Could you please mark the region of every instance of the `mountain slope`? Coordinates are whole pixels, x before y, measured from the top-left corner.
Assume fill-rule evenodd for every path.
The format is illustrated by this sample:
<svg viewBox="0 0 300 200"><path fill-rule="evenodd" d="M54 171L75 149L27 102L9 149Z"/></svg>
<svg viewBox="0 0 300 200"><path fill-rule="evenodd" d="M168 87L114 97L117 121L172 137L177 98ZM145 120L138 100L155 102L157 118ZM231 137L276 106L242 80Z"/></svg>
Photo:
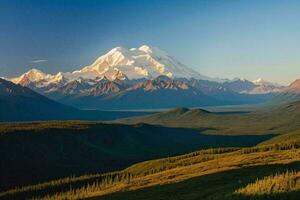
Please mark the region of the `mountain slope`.
<svg viewBox="0 0 300 200"><path fill-rule="evenodd" d="M23 121L46 120L110 120L124 117L135 116L146 114L146 112L122 112L94 111L89 111L79 110L72 107L61 104L47 98L37 93L26 87L24 87L2 79L0 79L0 121Z"/></svg>
<svg viewBox="0 0 300 200"><path fill-rule="evenodd" d="M53 101L25 87L18 85L16 85L6 80L0 79L0 121L28 120L27 121L38 119L41 120L54 118L60 116L64 116L68 113L76 112L76 109L61 104Z"/></svg>
<svg viewBox="0 0 300 200"><path fill-rule="evenodd" d="M293 82L286 88L283 89L280 93L276 95L270 100L269 104L282 104L290 102L299 101L300 99L300 79L298 79Z"/></svg>

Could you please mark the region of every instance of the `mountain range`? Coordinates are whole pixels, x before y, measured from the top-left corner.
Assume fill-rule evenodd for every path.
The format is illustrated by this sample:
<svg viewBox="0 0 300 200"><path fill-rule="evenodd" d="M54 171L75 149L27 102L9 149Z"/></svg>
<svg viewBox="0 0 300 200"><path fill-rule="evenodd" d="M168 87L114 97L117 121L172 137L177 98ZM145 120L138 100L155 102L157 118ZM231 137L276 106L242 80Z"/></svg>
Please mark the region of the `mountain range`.
<svg viewBox="0 0 300 200"><path fill-rule="evenodd" d="M130 109L153 108L168 108L176 106L187 106L191 107L200 106L206 106L259 103L267 101L278 93L285 91L286 87L259 79L255 81L251 81L237 78L232 80L207 77L186 66L165 52L154 47L144 45L140 47L128 49L123 47L116 47L100 57L93 63L78 70L71 72L60 72L56 74L47 74L37 69L32 69L18 77L6 79L29 88L56 101L72 106L83 109Z"/></svg>
<svg viewBox="0 0 300 200"><path fill-rule="evenodd" d="M53 120L110 120L125 117L136 116L146 114L150 112L146 112L112 111L100 111L84 110L80 110L76 108L59 103L44 96L26 87L19 85L13 83L0 78L0 122L5 121L30 121Z"/></svg>

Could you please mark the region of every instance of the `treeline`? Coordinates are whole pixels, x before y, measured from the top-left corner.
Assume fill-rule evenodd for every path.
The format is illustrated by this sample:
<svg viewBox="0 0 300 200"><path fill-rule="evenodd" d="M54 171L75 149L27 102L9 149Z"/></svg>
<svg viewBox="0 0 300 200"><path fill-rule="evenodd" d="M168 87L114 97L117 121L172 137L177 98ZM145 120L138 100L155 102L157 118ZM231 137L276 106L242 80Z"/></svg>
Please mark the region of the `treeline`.
<svg viewBox="0 0 300 200"><path fill-rule="evenodd" d="M0 199L40 199L44 198L49 199L58 199L67 195L70 195L76 199L78 199L77 197L85 195L91 192L98 191L119 183L129 183L134 177L134 175L124 171L119 171L121 172L116 172L103 174L89 175L77 177L70 177L62 179L51 181L46 183L40 184L19 188L12 190L6 192L0 193Z"/></svg>
<svg viewBox="0 0 300 200"><path fill-rule="evenodd" d="M298 139L293 141L291 140L290 140L286 142L276 143L277 144L261 145L259 146L242 148L241 151L243 154L259 152L273 151L276 150L289 150L296 149L300 148L300 140Z"/></svg>

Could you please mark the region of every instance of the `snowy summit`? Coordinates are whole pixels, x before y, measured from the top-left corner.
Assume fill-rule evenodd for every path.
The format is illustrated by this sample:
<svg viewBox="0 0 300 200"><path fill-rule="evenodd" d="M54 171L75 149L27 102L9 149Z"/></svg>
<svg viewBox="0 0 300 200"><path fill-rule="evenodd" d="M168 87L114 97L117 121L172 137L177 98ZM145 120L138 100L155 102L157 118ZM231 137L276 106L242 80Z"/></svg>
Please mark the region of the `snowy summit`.
<svg viewBox="0 0 300 200"><path fill-rule="evenodd" d="M93 63L73 72L66 72L64 73L60 72L56 75L46 74L37 69L33 69L18 77L10 79L15 83L21 83L26 82L27 85L31 82L45 82L42 84L46 85L54 82L58 82L64 80L77 80L81 78L88 79L93 79L106 78L110 80L114 80L116 79L123 80L127 78L130 79L139 79L141 78L152 79L162 75L172 78L185 78L189 79L192 78L206 80L215 80L208 77L204 76L192 69L184 65L163 51L157 48L146 45L140 46L142 47L129 49L122 47L118 47L114 48L105 54L101 56Z"/></svg>
<svg viewBox="0 0 300 200"><path fill-rule="evenodd" d="M164 52L154 47L144 45L140 47L128 49L123 47L117 47L113 49L104 55L99 57L93 64L89 65L78 71L72 72L73 75L82 77L87 78L93 78L98 77L105 76L109 79L114 79L115 75L119 73L123 74L130 79L134 79L145 78L150 79L155 78L161 75L167 76L171 78L186 78L209 79L201 75L197 72L185 66L172 57L168 55Z"/></svg>

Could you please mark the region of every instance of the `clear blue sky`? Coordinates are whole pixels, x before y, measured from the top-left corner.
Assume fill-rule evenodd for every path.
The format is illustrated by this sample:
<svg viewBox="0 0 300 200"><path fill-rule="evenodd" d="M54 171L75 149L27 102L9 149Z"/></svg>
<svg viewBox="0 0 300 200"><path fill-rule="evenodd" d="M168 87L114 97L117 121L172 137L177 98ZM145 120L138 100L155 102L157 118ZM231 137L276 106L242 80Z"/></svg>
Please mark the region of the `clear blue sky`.
<svg viewBox="0 0 300 200"><path fill-rule="evenodd" d="M296 78L300 78L300 1L278 0L250 0L246 1L228 0L220 1L202 0L153 0L149 1L137 0L81 0L47 0L0 0L0 76L12 76L22 73L34 66L46 72L68 71L77 69L94 61L97 57L116 46L134 47L146 44L159 47L189 66L208 76L229 78L242 77L252 80L261 77L265 79L287 84ZM34 63L33 60L41 60Z"/></svg>

